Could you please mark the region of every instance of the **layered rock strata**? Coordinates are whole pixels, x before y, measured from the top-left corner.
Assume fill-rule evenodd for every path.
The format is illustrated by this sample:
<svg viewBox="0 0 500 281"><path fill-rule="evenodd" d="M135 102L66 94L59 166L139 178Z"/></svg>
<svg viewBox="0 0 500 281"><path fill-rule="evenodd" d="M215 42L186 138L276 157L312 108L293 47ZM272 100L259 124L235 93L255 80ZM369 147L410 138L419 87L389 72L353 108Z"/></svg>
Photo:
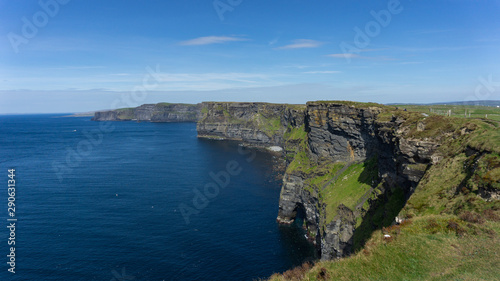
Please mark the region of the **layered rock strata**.
<svg viewBox="0 0 500 281"><path fill-rule="evenodd" d="M405 119L393 116L379 117L385 111L384 106L373 104L365 105L340 102L308 102L305 108L278 104L250 103L219 103L215 102L202 104L202 116L197 126L199 137L212 137L237 140L258 145L276 145L284 147L287 154L303 153L310 166L319 166L329 163L341 162L346 163L363 162L376 156L378 171L377 181L372 182L372 188L361 198L356 198L362 206L366 201L373 207L384 203L385 198L396 188L402 189L406 197L410 195L430 164L438 161L441 157L437 151L439 144L432 140L409 137ZM281 223L292 223L301 208L304 212L309 236L317 245L323 259L331 259L341 257L350 253L353 247L353 237L356 230L356 221L369 214L369 210L358 209L354 210L340 204L334 218L327 222L326 203L322 199L322 191L308 185L308 179L325 175L290 167L284 175L277 220ZM293 137L295 130L302 130L305 135L304 139ZM299 160L295 159L291 166L304 165Z"/></svg>
<svg viewBox="0 0 500 281"><path fill-rule="evenodd" d="M199 120L201 113L201 104L183 104L159 103L157 104L145 104L135 108L128 108L106 111L95 112L94 118L91 119L94 121L133 121L131 120L142 122L196 122Z"/></svg>

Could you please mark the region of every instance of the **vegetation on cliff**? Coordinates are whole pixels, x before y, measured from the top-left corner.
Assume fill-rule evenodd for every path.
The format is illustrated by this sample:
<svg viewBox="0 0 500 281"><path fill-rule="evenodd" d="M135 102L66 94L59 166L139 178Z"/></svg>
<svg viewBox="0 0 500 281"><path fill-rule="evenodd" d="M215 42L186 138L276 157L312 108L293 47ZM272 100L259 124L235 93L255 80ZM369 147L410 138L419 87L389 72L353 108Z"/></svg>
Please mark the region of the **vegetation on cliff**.
<svg viewBox="0 0 500 281"><path fill-rule="evenodd" d="M404 166L423 175L412 193L406 194L403 189L394 184L390 185L377 177L377 161L372 158L360 163L335 162L326 160L314 161L306 147L300 147L296 157L288 166L287 173L305 175L304 188L320 199L319 205L323 206L322 228L334 218L339 205L346 206L355 212L357 220L353 238L355 252L349 257L336 261L321 261L313 265L309 264L272 276L271 280L445 280L453 279L468 280L492 280L500 276L500 186L500 132L498 122L484 119L445 117L436 113L424 114L381 105L377 123L384 124L394 123L399 125L387 131L389 135L398 134L406 139L437 143L435 163L417 163ZM361 108L368 105L347 103L349 106ZM327 121L317 119L322 125ZM394 217L400 224L394 225Z"/></svg>
<svg viewBox="0 0 500 281"><path fill-rule="evenodd" d="M306 106L257 103L204 103L201 110L202 116L198 126L199 136L239 140L261 146L279 145L283 147L287 165L280 199L279 222L291 223L301 207L305 213L305 225L308 234L327 259L349 256L337 261L320 261L314 265L308 264L281 274L274 275L271 280L415 280L482 279L492 279L500 274L498 234L500 230L500 138L499 123L491 119L467 118L460 116L447 117L437 108L422 113L412 106L387 106L371 103L360 103L345 101L308 102ZM475 108L471 115L485 113L479 108Z"/></svg>
<svg viewBox="0 0 500 281"><path fill-rule="evenodd" d="M219 137L227 139L241 140L254 145L283 145L283 140L285 133L290 133L290 129L297 127L288 123L287 117L294 112L299 114L304 109L303 105L274 104L266 103L208 102L203 102L201 110L201 117L197 127L199 137Z"/></svg>
<svg viewBox="0 0 500 281"><path fill-rule="evenodd" d="M194 122L198 121L200 114L200 104L194 104L164 103L160 103L156 104L146 104L133 108L124 108L107 111L99 111L94 113L94 118L91 120L98 121L129 121L133 120L137 121L158 122Z"/></svg>
<svg viewBox="0 0 500 281"><path fill-rule="evenodd" d="M444 215L431 215L411 219L399 225L376 230L364 248L350 257L335 261L320 261L313 265L305 265L280 274L273 275L269 280L438 280L496 280L500 273L500 240L497 235L500 230L498 222L487 220L482 223L468 222L454 216Z"/></svg>

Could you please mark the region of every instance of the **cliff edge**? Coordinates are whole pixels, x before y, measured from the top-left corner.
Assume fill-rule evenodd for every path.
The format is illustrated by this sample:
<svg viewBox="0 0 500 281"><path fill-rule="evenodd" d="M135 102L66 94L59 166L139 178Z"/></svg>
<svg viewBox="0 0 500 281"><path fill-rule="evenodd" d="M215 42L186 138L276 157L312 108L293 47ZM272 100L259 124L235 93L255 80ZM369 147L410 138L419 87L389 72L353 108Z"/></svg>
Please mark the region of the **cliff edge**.
<svg viewBox="0 0 500 281"><path fill-rule="evenodd" d="M201 114L200 110L201 108L201 104L186 104L164 103L160 103L156 104L145 104L135 108L125 108L107 111L103 111L95 112L94 116L91 120L95 121L131 121L156 122L197 122L199 119Z"/></svg>
<svg viewBox="0 0 500 281"><path fill-rule="evenodd" d="M199 137L239 140L253 145L264 146L277 145L283 147L287 165L279 202L278 222L286 224L293 223L299 213L305 214L303 220L310 240L316 244L323 261L347 256L363 247L374 231L404 220L423 210L422 206L414 208L411 199L416 190L425 188L429 178L434 178L438 172L446 174L449 168L444 163L461 162L463 171L448 171L461 180L459 185L453 185L457 180L440 183L442 188L467 192L485 200L497 200L500 188L498 171L500 163L497 125L477 119L460 119L405 111L378 104L337 101L308 102L305 106L261 103L231 103L209 102L202 104L201 117L197 125ZM458 212L455 208L438 206L444 210Z"/></svg>

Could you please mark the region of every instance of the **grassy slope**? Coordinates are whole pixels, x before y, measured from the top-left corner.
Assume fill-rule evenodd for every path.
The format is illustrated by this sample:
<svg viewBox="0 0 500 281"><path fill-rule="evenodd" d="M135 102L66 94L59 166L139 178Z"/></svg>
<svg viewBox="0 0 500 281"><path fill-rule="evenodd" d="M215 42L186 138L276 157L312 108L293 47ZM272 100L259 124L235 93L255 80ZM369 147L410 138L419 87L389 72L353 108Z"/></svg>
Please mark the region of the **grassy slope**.
<svg viewBox="0 0 500 281"><path fill-rule="evenodd" d="M396 115L407 120L406 125L410 128L408 135L412 137L440 139L444 144L441 149L446 158L430 168L399 215L408 219L400 226L386 228L372 232L358 228L358 232L368 236L368 242L352 256L338 261L320 262L313 266L305 265L271 277L271 280L463 280L495 280L500 274L500 201L486 202L478 196L479 188L500 189L500 134L498 123L465 118L445 118L436 114L426 118L421 113L389 110L380 117L389 119ZM328 181L340 168L327 166L331 171L322 167L323 172L318 173L318 167L310 164L304 151L299 152L288 168L288 172L297 171L313 176L306 181L316 190L323 201L330 203L326 213L329 218L335 214L337 202L353 203L351 196L358 197L364 189L359 185L368 182L360 177L364 169L360 164L352 166L336 180L343 188L329 187L322 192L320 186ZM396 199L374 213L373 220L380 220L382 225L389 225L383 220L400 201ZM467 147L487 153L467 155L465 153ZM420 131L416 129L419 122L425 124L425 131ZM391 234L390 240L384 240L384 234Z"/></svg>
<svg viewBox="0 0 500 281"><path fill-rule="evenodd" d="M394 107L405 108L409 111L424 112L428 114L433 114L446 115L450 109L451 111L451 116L456 117L465 118L465 117L469 118L469 112L470 114L470 118L485 118L487 114L489 120L490 119L500 121L500 108L495 107L464 105L403 105L393 105Z"/></svg>
<svg viewBox="0 0 500 281"><path fill-rule="evenodd" d="M496 234L499 230L499 223L489 221L482 224L476 224L466 223L451 216L427 216L414 219L402 225L376 231L363 250L348 258L336 261L317 262L311 269L306 266L286 272L282 275L277 274L272 276L270 280L418 280L496 280L500 274L500 240ZM389 239L384 238L384 234L392 235Z"/></svg>
<svg viewBox="0 0 500 281"><path fill-rule="evenodd" d="M373 160L363 163L352 164L346 171L339 175L337 179L329 184L322 192L322 200L326 205L326 222L330 222L336 216L338 207L341 203L349 208L353 210L361 197L371 189L371 182L377 178L376 159L371 159Z"/></svg>

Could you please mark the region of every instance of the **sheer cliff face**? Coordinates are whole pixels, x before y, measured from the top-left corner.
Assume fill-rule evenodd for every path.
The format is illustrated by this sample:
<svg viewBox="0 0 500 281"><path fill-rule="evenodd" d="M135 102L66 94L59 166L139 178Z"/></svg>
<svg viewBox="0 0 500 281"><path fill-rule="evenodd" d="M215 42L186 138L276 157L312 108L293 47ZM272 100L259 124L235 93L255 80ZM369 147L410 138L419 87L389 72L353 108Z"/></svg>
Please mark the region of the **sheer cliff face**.
<svg viewBox="0 0 500 281"><path fill-rule="evenodd" d="M199 136L239 140L256 145L278 145L284 147L287 160L293 158L284 176L279 205L278 222L283 223L292 223L301 208L304 212L309 237L317 245L323 259L330 259L344 256L352 250L357 221L364 220L379 206L384 204L398 188L405 196L409 196L425 172L428 165L439 160L440 156L436 152L439 145L433 141L408 137L408 129L404 118L387 115L383 106L328 102L310 102L304 107L275 104L253 103L215 103L202 104L202 115L197 127ZM355 163L362 163L370 159L375 159L376 175L367 185L368 189L356 198L346 198L357 203L351 207L327 198L334 187L329 185L335 177L342 175L344 181L350 174L342 173ZM331 174L332 169L323 167L335 167L336 163L344 163L344 169ZM315 179L327 179L331 181L315 184ZM370 227L368 218L365 226Z"/></svg>
<svg viewBox="0 0 500 281"><path fill-rule="evenodd" d="M128 121L132 120L152 122L197 122L199 119L201 114L200 110L201 104L194 105L188 104L174 104L161 103L157 104L147 104L134 108L119 109L111 111L96 112L94 118L91 120L98 121Z"/></svg>
<svg viewBox="0 0 500 281"><path fill-rule="evenodd" d="M441 156L435 153L439 145L436 141L409 137L407 125L403 124L406 120L392 116L391 118L384 121L378 116L384 111L381 107L368 106L364 107L355 107L342 104L318 102L309 102L307 109L306 116L308 127L308 146L311 158L318 162L323 160L348 162L357 161L364 161L377 155L380 173L381 177L390 177L402 186L418 183L424 172L427 164L439 161Z"/></svg>
<svg viewBox="0 0 500 281"><path fill-rule="evenodd" d="M303 106L298 106L279 104L234 102L236 103L218 102L202 102L201 117L197 125L198 137L230 139L243 141L253 145L262 146L283 145L283 135L288 126L301 126L304 120L303 111Z"/></svg>
<svg viewBox="0 0 500 281"><path fill-rule="evenodd" d="M382 109L374 107L359 109L339 104L315 103L308 103L307 112L307 118L309 131L308 138L309 147L313 157L317 160L322 159L329 159L335 161L351 161L364 160L375 152L379 144L379 140L376 136L376 128L375 119Z"/></svg>
<svg viewBox="0 0 500 281"><path fill-rule="evenodd" d="M333 218L328 218L327 210L329 202L318 199L326 195L331 187L313 187L307 179L324 177L324 174L317 174L317 168L305 174L303 170L288 170L284 177L279 206L278 222L289 223L293 221L300 207L305 211L309 233L314 234L323 259L339 258L349 253L353 245L353 238L356 228L356 220L365 217L369 210L362 208L364 201L373 207L383 203L395 187L401 189L405 195L409 196L425 172L427 165L440 158L436 152L439 145L436 142L407 138L404 120L392 117L383 122L379 116L384 110L382 107L368 106L357 107L339 103L309 102L305 113L307 137L307 145L304 149L308 159L313 163L309 166L320 166L326 163L344 162L347 167L353 163L358 163L375 158L379 176L369 184L373 187L359 198L348 198L361 202L355 207L347 207L340 202ZM345 178L349 175L341 174Z"/></svg>

